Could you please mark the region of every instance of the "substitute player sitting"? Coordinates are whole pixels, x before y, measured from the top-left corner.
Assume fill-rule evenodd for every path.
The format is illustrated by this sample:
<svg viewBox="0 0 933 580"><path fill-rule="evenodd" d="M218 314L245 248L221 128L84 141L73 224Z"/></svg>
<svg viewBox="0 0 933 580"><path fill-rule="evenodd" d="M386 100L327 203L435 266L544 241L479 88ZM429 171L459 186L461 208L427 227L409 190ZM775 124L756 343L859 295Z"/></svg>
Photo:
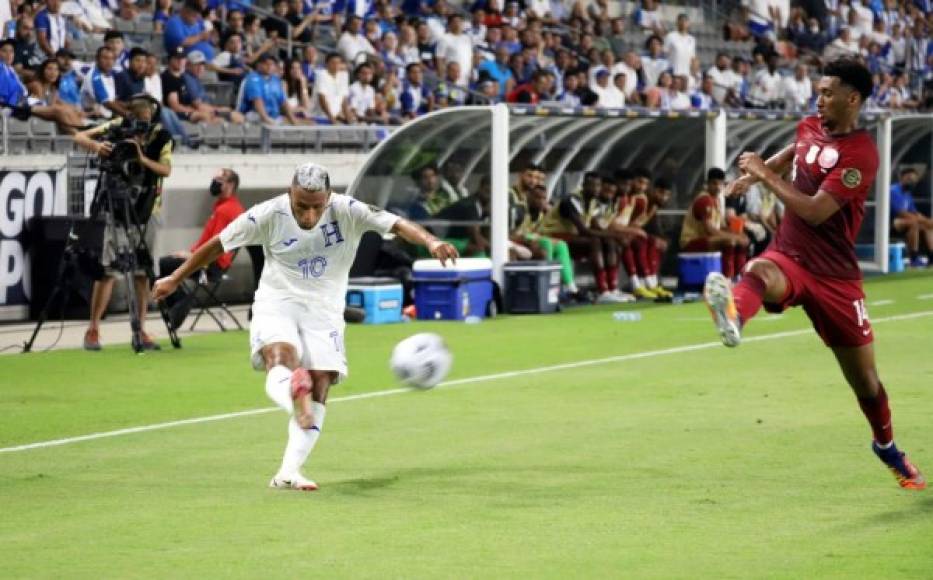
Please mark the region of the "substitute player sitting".
<svg viewBox="0 0 933 580"><path fill-rule="evenodd" d="M644 237L634 236L624 246L622 253L622 261L629 279L633 293L637 298L669 300L673 295L658 283L658 273L661 257L667 248L667 242L661 234L657 217L657 208L665 206L670 197L669 189L659 188L651 189L651 173L642 167L632 171L631 190L629 194L620 200L617 216L614 221L614 227L629 226L646 232Z"/></svg>
<svg viewBox="0 0 933 580"><path fill-rule="evenodd" d="M728 346L739 345L742 327L765 305L766 310L778 313L791 306L801 305L825 344L831 348L873 431L872 450L892 470L901 488L925 489L925 478L895 445L888 396L879 378L874 356L872 329L866 311L860 271L855 252L855 240L864 216L866 199L877 174L878 152L867 130L858 127L859 110L872 91L872 75L858 60L842 58L827 65L818 84L817 115L799 121L795 142L765 162L752 151L741 154L738 167L746 174L730 185L730 190L741 191L760 180L785 204L785 216L769 249L750 263L734 292L728 279L717 273L708 275L704 294L723 342ZM791 182L780 178L790 168Z"/></svg>
<svg viewBox="0 0 933 580"><path fill-rule="evenodd" d="M280 469L270 482L270 487L311 491L319 486L302 475L301 470L317 441L324 424L326 399L331 386L348 376L344 344L344 311L349 271L364 232L394 233L410 243L425 246L441 263L458 258L456 249L405 219L331 191L327 170L309 162L298 167L288 192L250 208L199 249L168 277L157 280L152 295L159 300L169 295L192 273L210 264L225 252L247 245L262 245L266 260L253 308L250 336L251 360L255 369L266 369L266 392L271 399L290 414L287 444Z"/></svg>
<svg viewBox="0 0 933 580"><path fill-rule="evenodd" d="M723 275L732 280L742 271L747 259L749 240L744 234L732 232L726 227L720 198L726 176L723 170L715 167L708 170L705 189L698 193L684 219L680 237L680 247L682 252L704 252L721 251Z"/></svg>

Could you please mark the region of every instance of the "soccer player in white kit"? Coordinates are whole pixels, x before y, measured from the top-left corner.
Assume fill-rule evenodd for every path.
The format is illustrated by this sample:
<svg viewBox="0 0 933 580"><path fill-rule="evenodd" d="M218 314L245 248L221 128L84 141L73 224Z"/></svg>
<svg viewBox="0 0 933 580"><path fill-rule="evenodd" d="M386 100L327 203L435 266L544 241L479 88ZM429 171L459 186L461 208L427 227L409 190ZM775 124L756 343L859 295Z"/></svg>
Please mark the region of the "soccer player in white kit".
<svg viewBox="0 0 933 580"><path fill-rule="evenodd" d="M367 231L396 234L408 242L424 246L443 263L458 258L457 250L410 221L331 191L328 173L322 166L308 162L297 168L289 192L252 207L186 260L174 273L155 282L153 297L159 300L171 294L188 276L216 260L223 253L246 245L263 245L266 262L255 298L250 331L251 363L256 370L266 369L266 394L289 414L288 440L279 472L270 481L270 487L312 491L319 487L300 472L316 443L324 424L326 399L330 386L347 377L347 362L344 350L344 312L349 273L362 235Z"/></svg>

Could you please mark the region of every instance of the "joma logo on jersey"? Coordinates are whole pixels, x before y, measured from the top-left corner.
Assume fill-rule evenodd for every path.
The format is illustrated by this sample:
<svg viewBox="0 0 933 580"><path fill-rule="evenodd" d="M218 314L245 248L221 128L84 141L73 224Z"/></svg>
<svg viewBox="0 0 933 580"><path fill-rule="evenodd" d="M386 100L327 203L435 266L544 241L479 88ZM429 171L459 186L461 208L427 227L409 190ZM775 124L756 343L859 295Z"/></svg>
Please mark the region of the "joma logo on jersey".
<svg viewBox="0 0 933 580"><path fill-rule="evenodd" d="M327 259L322 256L317 256L313 258L306 258L299 261L297 265L302 270L302 276L304 279L317 278L323 275L327 265Z"/></svg>
<svg viewBox="0 0 933 580"><path fill-rule="evenodd" d="M338 223L336 220L326 224L319 226L324 236L325 247L329 247L335 244L342 243L344 240Z"/></svg>

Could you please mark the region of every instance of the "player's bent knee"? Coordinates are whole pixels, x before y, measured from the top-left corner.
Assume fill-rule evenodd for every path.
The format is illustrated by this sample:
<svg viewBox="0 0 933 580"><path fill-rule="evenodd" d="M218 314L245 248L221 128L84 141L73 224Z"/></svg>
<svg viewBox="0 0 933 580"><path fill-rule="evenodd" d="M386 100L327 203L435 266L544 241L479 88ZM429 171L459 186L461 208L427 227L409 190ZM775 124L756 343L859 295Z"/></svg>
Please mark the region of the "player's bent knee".
<svg viewBox="0 0 933 580"><path fill-rule="evenodd" d="M267 369L277 366L284 366L290 369L295 369L298 365L298 356L297 351L293 345L286 343L274 343L263 347L262 353Z"/></svg>

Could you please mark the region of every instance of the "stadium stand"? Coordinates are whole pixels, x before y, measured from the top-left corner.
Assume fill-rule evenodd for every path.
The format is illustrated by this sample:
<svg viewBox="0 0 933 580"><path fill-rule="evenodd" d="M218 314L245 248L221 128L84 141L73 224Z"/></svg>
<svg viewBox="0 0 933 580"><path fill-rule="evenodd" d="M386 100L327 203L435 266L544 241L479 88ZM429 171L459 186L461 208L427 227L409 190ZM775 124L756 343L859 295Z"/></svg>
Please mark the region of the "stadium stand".
<svg viewBox="0 0 933 580"><path fill-rule="evenodd" d="M21 97L32 105L62 103L56 80L46 87L33 67L17 58L31 50L15 32L21 22L35 25L41 57L49 58L41 47L65 48L76 56L71 66L80 79L93 72L96 49L123 34L114 70L124 68L128 49L138 45L155 55L164 70L167 44L206 57L209 64L198 80L213 107L237 107L239 88L234 70L245 75L263 53L277 57L268 82L282 85L292 109L304 106L281 80L293 60L300 62L305 85L313 90L327 53L352 51L338 82L349 82L354 67L365 60L374 66L376 98L394 124L403 123L401 102L408 89L404 66L421 63L428 98L419 115L452 103L487 104L502 100L577 103L594 106L620 102L613 82L624 82L625 104L673 109L727 107L811 109L814 99L812 84L800 77L816 78L825 59L844 53L862 56L875 74L876 86L870 109L929 110L932 98L933 45L929 41L933 18L929 0L882 0L846 2L759 0L707 2L608 2L604 0L564 0L509 2L503 11L494 0L457 3L444 0L417 3L386 0L347 3L341 0L260 0L253 2L187 0L183 3L80 3L67 10L27 0L13 0L4 36L14 41L6 64L14 69L24 87ZM305 131L294 132L252 122L243 129L217 116L208 123L183 124L176 130L183 151L199 152L346 149L367 149L388 127L332 129L326 119L309 110L298 112L294 122ZM4 153L34 153L69 149L61 136L74 130L63 126L50 135L46 124L25 126L3 116ZM435 66L449 62L470 66L459 74L465 85L457 87ZM538 70L548 74L533 90L512 91L529 83ZM502 47L507 51L507 66L488 66ZM575 76L572 95L564 94L568 76ZM673 73L671 82L658 83L664 72ZM87 123L94 123L93 111L84 111ZM67 34L60 34L58 22L66 22ZM160 99L165 97L148 84L147 89ZM224 50L239 45L239 55ZM596 81L608 72L610 83ZM226 43L233 34L243 42Z"/></svg>

